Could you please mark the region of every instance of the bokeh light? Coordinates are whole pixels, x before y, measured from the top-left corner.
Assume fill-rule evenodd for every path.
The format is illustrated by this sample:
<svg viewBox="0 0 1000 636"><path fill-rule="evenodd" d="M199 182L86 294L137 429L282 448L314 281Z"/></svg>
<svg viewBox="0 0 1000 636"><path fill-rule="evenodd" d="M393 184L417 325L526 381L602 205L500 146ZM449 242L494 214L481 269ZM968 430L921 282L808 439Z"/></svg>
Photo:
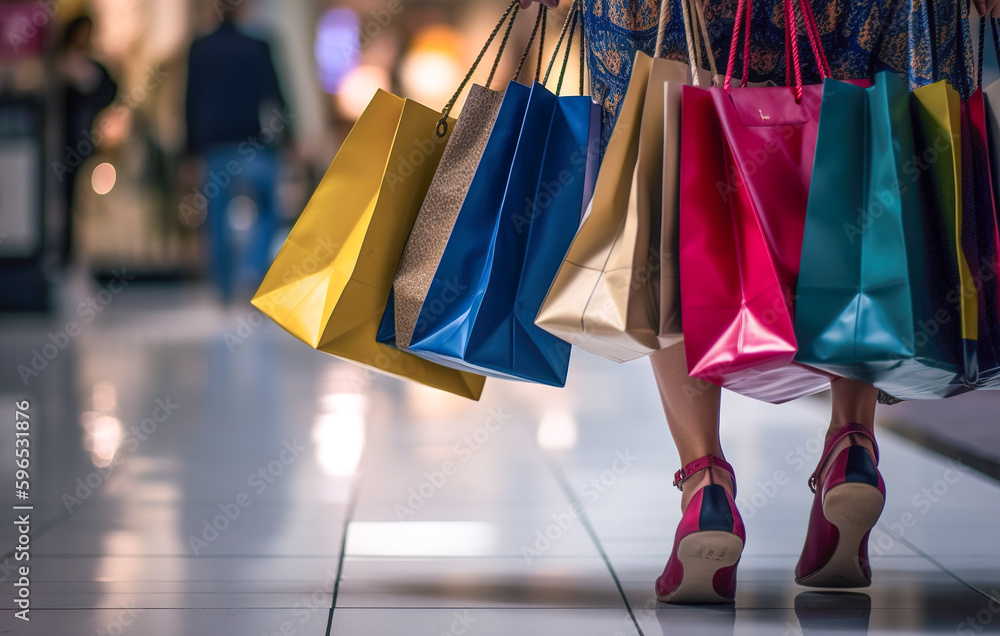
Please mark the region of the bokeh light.
<svg viewBox="0 0 1000 636"><path fill-rule="evenodd" d="M405 95L421 103L438 107L443 106L451 96L461 81L464 71L460 63L463 42L460 34L450 27L443 25L435 25L426 28L417 33L409 50L402 62L400 70L400 77Z"/></svg>
<svg viewBox="0 0 1000 636"><path fill-rule="evenodd" d="M344 8L335 8L324 13L318 22L314 52L317 68L318 78L325 91L330 94L338 93L344 80L351 71L358 66L360 59L360 22L357 16L352 10Z"/></svg>
<svg viewBox="0 0 1000 636"><path fill-rule="evenodd" d="M105 162L96 166L93 171L91 181L94 192L99 195L104 195L109 193L115 186L117 179L117 174L113 165L109 163Z"/></svg>
<svg viewBox="0 0 1000 636"><path fill-rule="evenodd" d="M359 118L366 108L378 89L389 90L390 86L390 79L389 74L383 67L363 65L357 67L345 77L337 97L337 105L340 112L345 118L353 120Z"/></svg>

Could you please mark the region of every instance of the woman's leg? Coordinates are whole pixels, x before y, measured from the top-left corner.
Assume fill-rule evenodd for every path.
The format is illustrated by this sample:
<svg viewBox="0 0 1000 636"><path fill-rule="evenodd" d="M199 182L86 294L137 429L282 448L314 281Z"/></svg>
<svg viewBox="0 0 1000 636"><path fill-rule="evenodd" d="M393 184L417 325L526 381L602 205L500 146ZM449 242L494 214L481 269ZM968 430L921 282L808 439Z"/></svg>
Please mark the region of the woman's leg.
<svg viewBox="0 0 1000 636"><path fill-rule="evenodd" d="M861 425L874 435L874 418L877 400L878 389L868 384L840 377L831 383L832 405L831 421L826 437L827 441L841 428L851 423ZM854 444L863 446L874 452L872 442L863 435L848 435L835 446L827 456L831 458L836 457L842 449ZM821 484L830 465L825 465L820 475Z"/></svg>
<svg viewBox="0 0 1000 636"><path fill-rule="evenodd" d="M736 594L736 568L745 543L745 527L732 497L733 487L732 478L726 469L712 465L691 475L682 484L681 508L684 514L675 533L673 550L661 576L657 578L655 585L658 600L669 603L731 603ZM708 454L724 460L719 434L720 388L688 376L684 345L681 343L652 354L651 360L669 426L683 466Z"/></svg>
<svg viewBox="0 0 1000 636"><path fill-rule="evenodd" d="M721 389L717 386L688 376L684 343L682 342L653 353L650 358L669 427L680 456L681 466L706 455L712 455L725 460L719 434L719 420ZM732 492L731 478L725 470L713 467L695 474L684 484L681 505L683 511L695 493L702 487L710 483L719 483Z"/></svg>

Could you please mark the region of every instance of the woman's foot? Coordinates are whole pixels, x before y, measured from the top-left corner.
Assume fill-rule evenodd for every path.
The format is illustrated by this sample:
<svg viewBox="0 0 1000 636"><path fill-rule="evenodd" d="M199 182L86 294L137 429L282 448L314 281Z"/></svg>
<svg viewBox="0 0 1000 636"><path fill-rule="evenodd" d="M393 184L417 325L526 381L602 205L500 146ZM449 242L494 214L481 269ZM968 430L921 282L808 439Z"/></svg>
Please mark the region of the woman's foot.
<svg viewBox="0 0 1000 636"><path fill-rule="evenodd" d="M868 538L883 509L885 498L885 486L877 467L879 456L877 445L871 432L859 424L849 424L829 434L824 452L809 484L815 495L805 545L796 569L796 583L813 587L865 587L871 584L871 572L868 560Z"/></svg>
<svg viewBox="0 0 1000 636"><path fill-rule="evenodd" d="M655 587L658 600L670 603L732 603L735 597L737 567L745 541L745 529L735 504L735 477L731 466L723 460L708 454L692 462L676 473L674 484L683 490L682 505L684 513L675 535L673 550L662 575L657 579Z"/></svg>

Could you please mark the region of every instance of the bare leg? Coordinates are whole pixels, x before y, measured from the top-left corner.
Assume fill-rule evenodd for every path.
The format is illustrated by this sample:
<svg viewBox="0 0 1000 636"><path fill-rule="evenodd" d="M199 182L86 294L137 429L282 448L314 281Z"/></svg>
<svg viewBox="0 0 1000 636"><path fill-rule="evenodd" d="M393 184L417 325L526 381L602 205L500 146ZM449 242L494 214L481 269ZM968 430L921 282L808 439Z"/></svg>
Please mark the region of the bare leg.
<svg viewBox="0 0 1000 636"><path fill-rule="evenodd" d="M688 376L684 344L682 342L665 349L654 352L650 358L669 427L680 456L682 466L694 460L709 454L725 459L722 449L719 434L719 422L721 389L714 385ZM718 468L711 468L695 474L684 484L681 505L683 511L697 490L710 483L720 483L732 493L732 484L728 473Z"/></svg>
<svg viewBox="0 0 1000 636"><path fill-rule="evenodd" d="M844 378L840 378L831 382L832 392L832 406L831 423L826 436L827 441L843 426L853 423L863 426L874 434L874 420L878 391L875 387L868 384ZM873 452L873 446L867 438L861 435L848 435L836 445L829 456L834 458L842 449L854 444L862 445ZM825 466L820 478L821 483L829 466Z"/></svg>

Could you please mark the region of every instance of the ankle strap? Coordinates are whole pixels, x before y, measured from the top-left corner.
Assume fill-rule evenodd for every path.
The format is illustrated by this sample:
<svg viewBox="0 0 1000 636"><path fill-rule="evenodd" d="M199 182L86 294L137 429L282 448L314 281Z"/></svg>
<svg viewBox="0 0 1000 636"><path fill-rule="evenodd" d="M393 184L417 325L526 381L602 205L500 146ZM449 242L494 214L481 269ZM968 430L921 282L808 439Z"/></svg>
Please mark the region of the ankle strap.
<svg viewBox="0 0 1000 636"><path fill-rule="evenodd" d="M717 467L726 470L732 478L733 482L733 495L735 498L736 490L736 483L735 474L732 466L724 460L712 455L706 455L691 462L675 473L674 480L672 485L683 491L682 484L695 473L711 467Z"/></svg>
<svg viewBox="0 0 1000 636"><path fill-rule="evenodd" d="M875 463L878 464L879 460L879 449L876 441L872 433L866 428L856 423L852 423L844 426L835 432L834 434L826 444L820 461L815 471L810 477L808 482L810 489L814 494L817 490L819 476L829 459L829 456L833 448L844 438L850 435L857 434L868 438L871 442L873 447Z"/></svg>

